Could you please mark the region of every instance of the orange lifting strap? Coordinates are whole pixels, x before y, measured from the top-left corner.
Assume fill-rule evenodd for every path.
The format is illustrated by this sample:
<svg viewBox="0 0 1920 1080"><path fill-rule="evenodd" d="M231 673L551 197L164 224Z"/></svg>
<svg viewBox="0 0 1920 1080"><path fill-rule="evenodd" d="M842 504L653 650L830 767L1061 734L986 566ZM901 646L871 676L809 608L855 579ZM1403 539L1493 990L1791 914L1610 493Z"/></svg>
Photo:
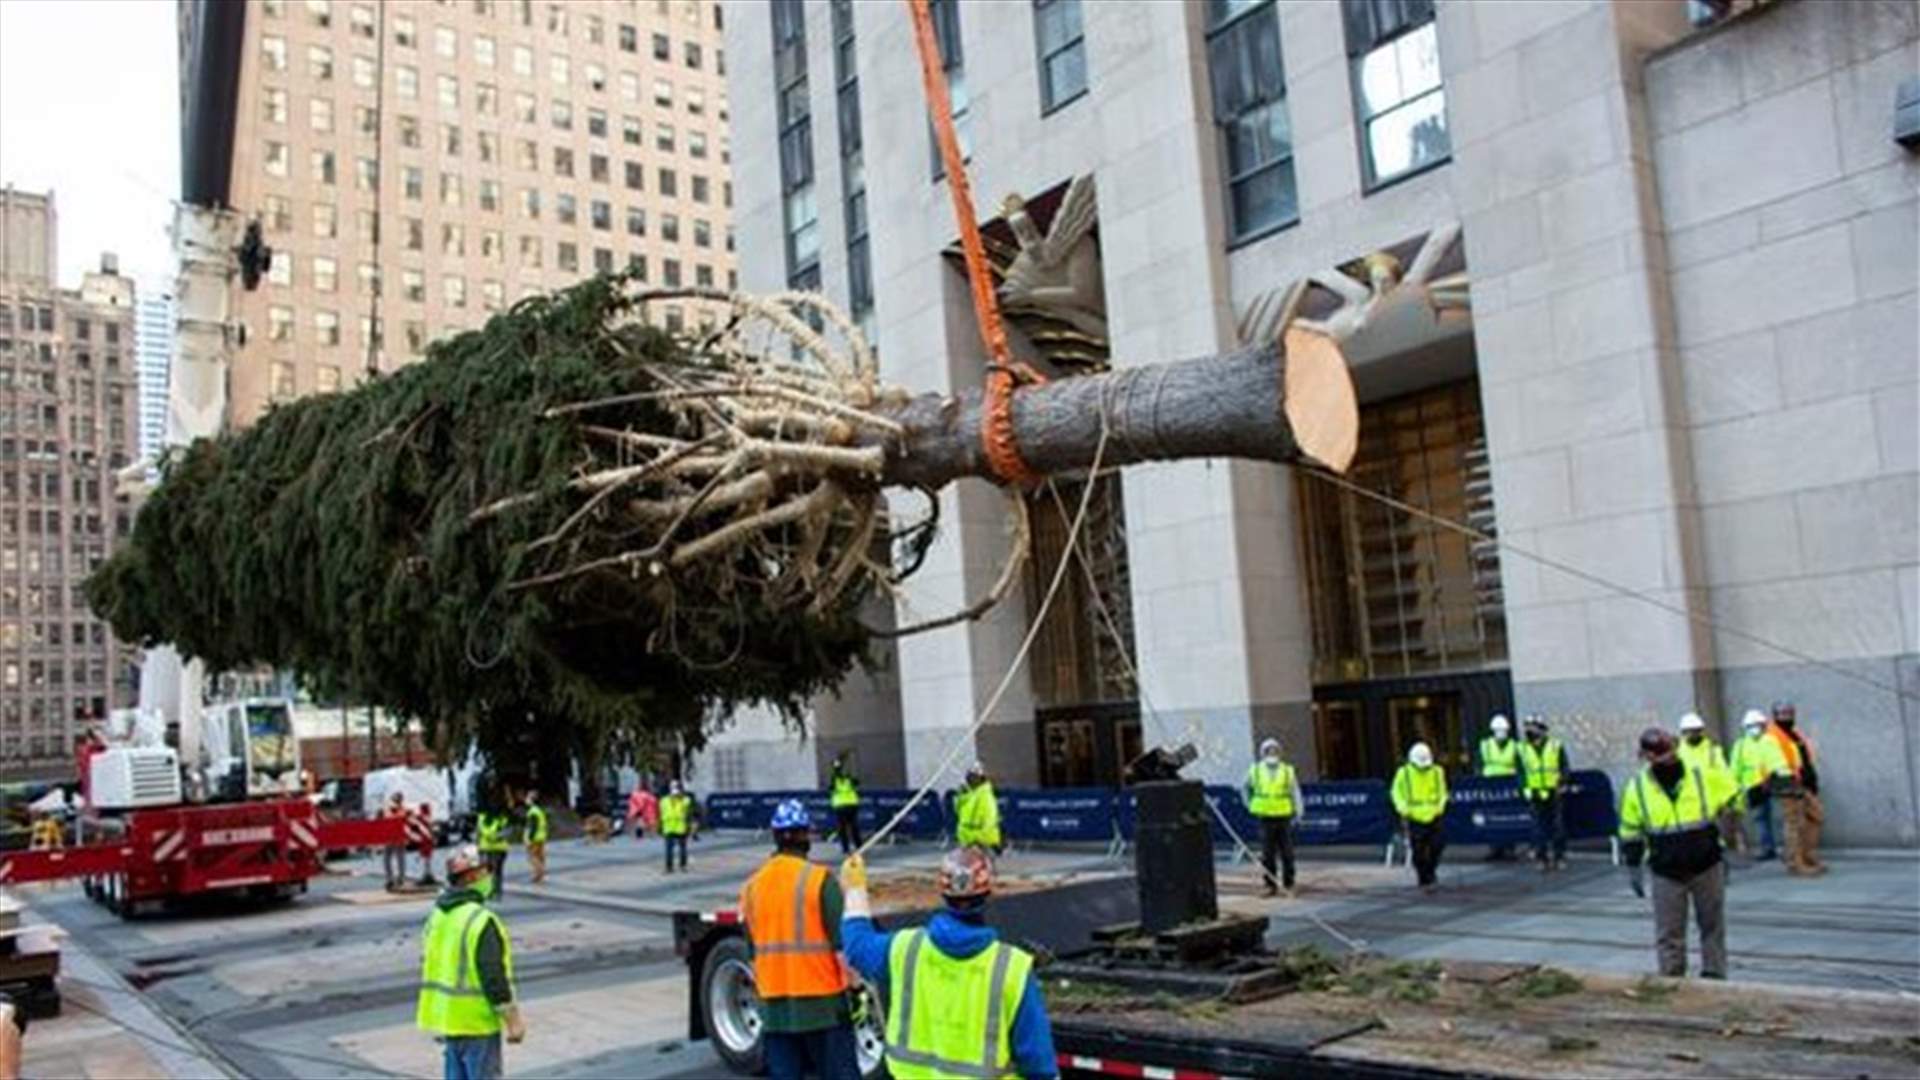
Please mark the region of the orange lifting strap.
<svg viewBox="0 0 1920 1080"><path fill-rule="evenodd" d="M983 405L982 436L984 453L996 477L1005 483L1024 484L1039 479L1019 454L1013 427L1012 402L1018 381L1044 382L1040 373L1011 357L975 214L967 172L959 147L943 65L934 30L928 0L908 0L928 104L957 219L977 324L990 356Z"/></svg>

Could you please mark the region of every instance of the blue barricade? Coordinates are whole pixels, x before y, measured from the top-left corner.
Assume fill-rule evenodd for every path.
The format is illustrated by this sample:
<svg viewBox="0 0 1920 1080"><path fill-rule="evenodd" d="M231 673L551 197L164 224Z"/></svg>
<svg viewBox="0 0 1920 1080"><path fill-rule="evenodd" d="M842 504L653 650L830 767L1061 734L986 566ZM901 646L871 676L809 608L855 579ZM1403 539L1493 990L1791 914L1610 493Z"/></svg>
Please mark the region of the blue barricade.
<svg viewBox="0 0 1920 1080"><path fill-rule="evenodd" d="M895 835L927 839L936 838L949 831L949 820L943 799L938 793L928 793L895 828ZM862 791L861 826L865 835L870 835L899 811L913 795L913 790L894 790Z"/></svg>
<svg viewBox="0 0 1920 1080"><path fill-rule="evenodd" d="M1112 839L1115 827L1114 792L1104 788L1063 788L1059 789L1011 790L998 793L1003 834L1007 839L1028 842L1105 842Z"/></svg>
<svg viewBox="0 0 1920 1080"><path fill-rule="evenodd" d="M1394 819L1383 780L1321 782L1302 785L1303 810L1296 816L1295 839L1299 845L1354 845L1384 843L1394 830ZM1239 788L1211 784L1205 788L1206 798L1217 806L1246 843L1257 850L1260 843L1259 824L1246 807ZM1122 837L1131 841L1135 833L1135 807L1132 793L1123 790L1115 796L1116 823ZM1209 814L1209 824L1215 844L1228 845L1232 842L1218 818Z"/></svg>
<svg viewBox="0 0 1920 1080"><path fill-rule="evenodd" d="M1449 802L1443 825L1446 841L1451 844L1526 844L1532 840L1532 815L1516 778L1464 777L1450 780ZM1611 837L1618 827L1611 781L1603 771L1587 770L1569 773L1564 814L1568 839Z"/></svg>
<svg viewBox="0 0 1920 1080"><path fill-rule="evenodd" d="M761 830L767 828L774 810L786 799L800 799L806 806L817 832L827 834L833 830L835 818L826 793L818 790L789 790L767 792L716 793L706 798L704 823L707 828ZM863 834L870 835L902 808L914 792L909 790L862 790L859 820ZM931 794L918 804L896 829L901 835L930 838L936 837L946 830L947 819L941 799Z"/></svg>
<svg viewBox="0 0 1920 1080"><path fill-rule="evenodd" d="M1361 845L1384 844L1395 831L1396 823L1385 780L1331 781L1302 784L1302 795L1305 805L1296 821L1295 838L1299 845Z"/></svg>

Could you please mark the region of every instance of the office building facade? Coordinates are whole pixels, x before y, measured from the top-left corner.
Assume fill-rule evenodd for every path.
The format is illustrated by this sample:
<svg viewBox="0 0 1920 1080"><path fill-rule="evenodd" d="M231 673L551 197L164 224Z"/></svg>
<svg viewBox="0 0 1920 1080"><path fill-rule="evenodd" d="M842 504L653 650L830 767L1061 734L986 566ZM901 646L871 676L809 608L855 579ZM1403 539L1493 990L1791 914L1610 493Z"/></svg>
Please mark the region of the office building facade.
<svg viewBox="0 0 1920 1080"><path fill-rule="evenodd" d="M136 290L107 254L76 290L58 286L55 197L7 189L0 192L0 365L0 779L70 779L75 738L111 709L132 704L138 651L115 640L108 626L89 611L81 584L131 526L132 505L117 489L115 473L136 459L138 434Z"/></svg>
<svg viewBox="0 0 1920 1080"><path fill-rule="evenodd" d="M1093 492L1077 569L1012 690L963 749L1007 785L1110 785L1141 746L1193 742L1205 778L1239 778L1260 737L1277 736L1307 777L1385 777L1413 740L1427 740L1448 768L1464 771L1492 713L1543 715L1581 766L1628 774L1640 730L1697 710L1727 739L1744 709L1792 699L1821 750L1831 834L1854 843L1920 843L1920 547L1916 503L1916 157L1891 134L1897 89L1917 68L1913 4L1745 3L1711 26L1712 7L1682 3L1212 0L1188 3L934 3L933 24L990 254L1022 292L1007 305L1017 350L1060 375L1211 353L1270 339L1293 282L1309 279L1300 310L1325 324L1362 323L1345 348L1361 403L1360 447L1346 488L1307 472L1236 460L1131 467ZM905 5L783 0L728 13L743 288L820 287L873 328L887 381L921 392L978 386L984 367ZM701 761L709 787L813 785L834 753L852 748L877 782L922 783L969 728L1009 665L1060 554L1079 483L1021 496L967 481L940 493L942 534L896 608L902 621L954 611L986 593L1009 551L1009 497L1028 498L1036 553L1025 587L981 619L904 639L878 682L856 674L798 744L767 717L737 716Z"/></svg>

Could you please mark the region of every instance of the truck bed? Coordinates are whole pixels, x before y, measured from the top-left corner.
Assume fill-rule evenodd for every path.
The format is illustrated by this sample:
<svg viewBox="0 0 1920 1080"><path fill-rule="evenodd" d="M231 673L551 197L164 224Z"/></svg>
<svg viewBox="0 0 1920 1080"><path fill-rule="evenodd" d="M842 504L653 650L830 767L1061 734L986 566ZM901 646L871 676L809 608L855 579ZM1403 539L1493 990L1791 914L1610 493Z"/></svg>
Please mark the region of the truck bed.
<svg viewBox="0 0 1920 1080"><path fill-rule="evenodd" d="M1060 1053L1085 1058L1084 1071L1100 1072L1100 1062L1114 1060L1222 1075L1418 1077L1473 1075L1572 1077L1719 1076L1910 1077L1920 1073L1920 1002L1904 995L1582 974L1578 976L1525 965L1409 963L1375 958L1303 981L1300 989L1250 1003L1143 998L1102 986L1046 984Z"/></svg>

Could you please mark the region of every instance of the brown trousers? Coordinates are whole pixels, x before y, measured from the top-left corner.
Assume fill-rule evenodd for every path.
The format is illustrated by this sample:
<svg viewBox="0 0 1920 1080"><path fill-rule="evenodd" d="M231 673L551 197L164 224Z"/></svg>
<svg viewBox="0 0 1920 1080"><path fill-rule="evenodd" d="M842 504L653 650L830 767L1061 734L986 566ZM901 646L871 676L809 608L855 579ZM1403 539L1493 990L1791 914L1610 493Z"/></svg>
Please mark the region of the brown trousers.
<svg viewBox="0 0 1920 1080"><path fill-rule="evenodd" d="M1826 867L1817 855L1824 814L1816 796L1801 793L1779 800L1785 825L1786 841L1783 858L1787 872L1803 874L1818 872Z"/></svg>
<svg viewBox="0 0 1920 1080"><path fill-rule="evenodd" d="M543 882L546 875L547 858L545 842L529 842L527 846L527 852L531 873L531 880L534 884Z"/></svg>

